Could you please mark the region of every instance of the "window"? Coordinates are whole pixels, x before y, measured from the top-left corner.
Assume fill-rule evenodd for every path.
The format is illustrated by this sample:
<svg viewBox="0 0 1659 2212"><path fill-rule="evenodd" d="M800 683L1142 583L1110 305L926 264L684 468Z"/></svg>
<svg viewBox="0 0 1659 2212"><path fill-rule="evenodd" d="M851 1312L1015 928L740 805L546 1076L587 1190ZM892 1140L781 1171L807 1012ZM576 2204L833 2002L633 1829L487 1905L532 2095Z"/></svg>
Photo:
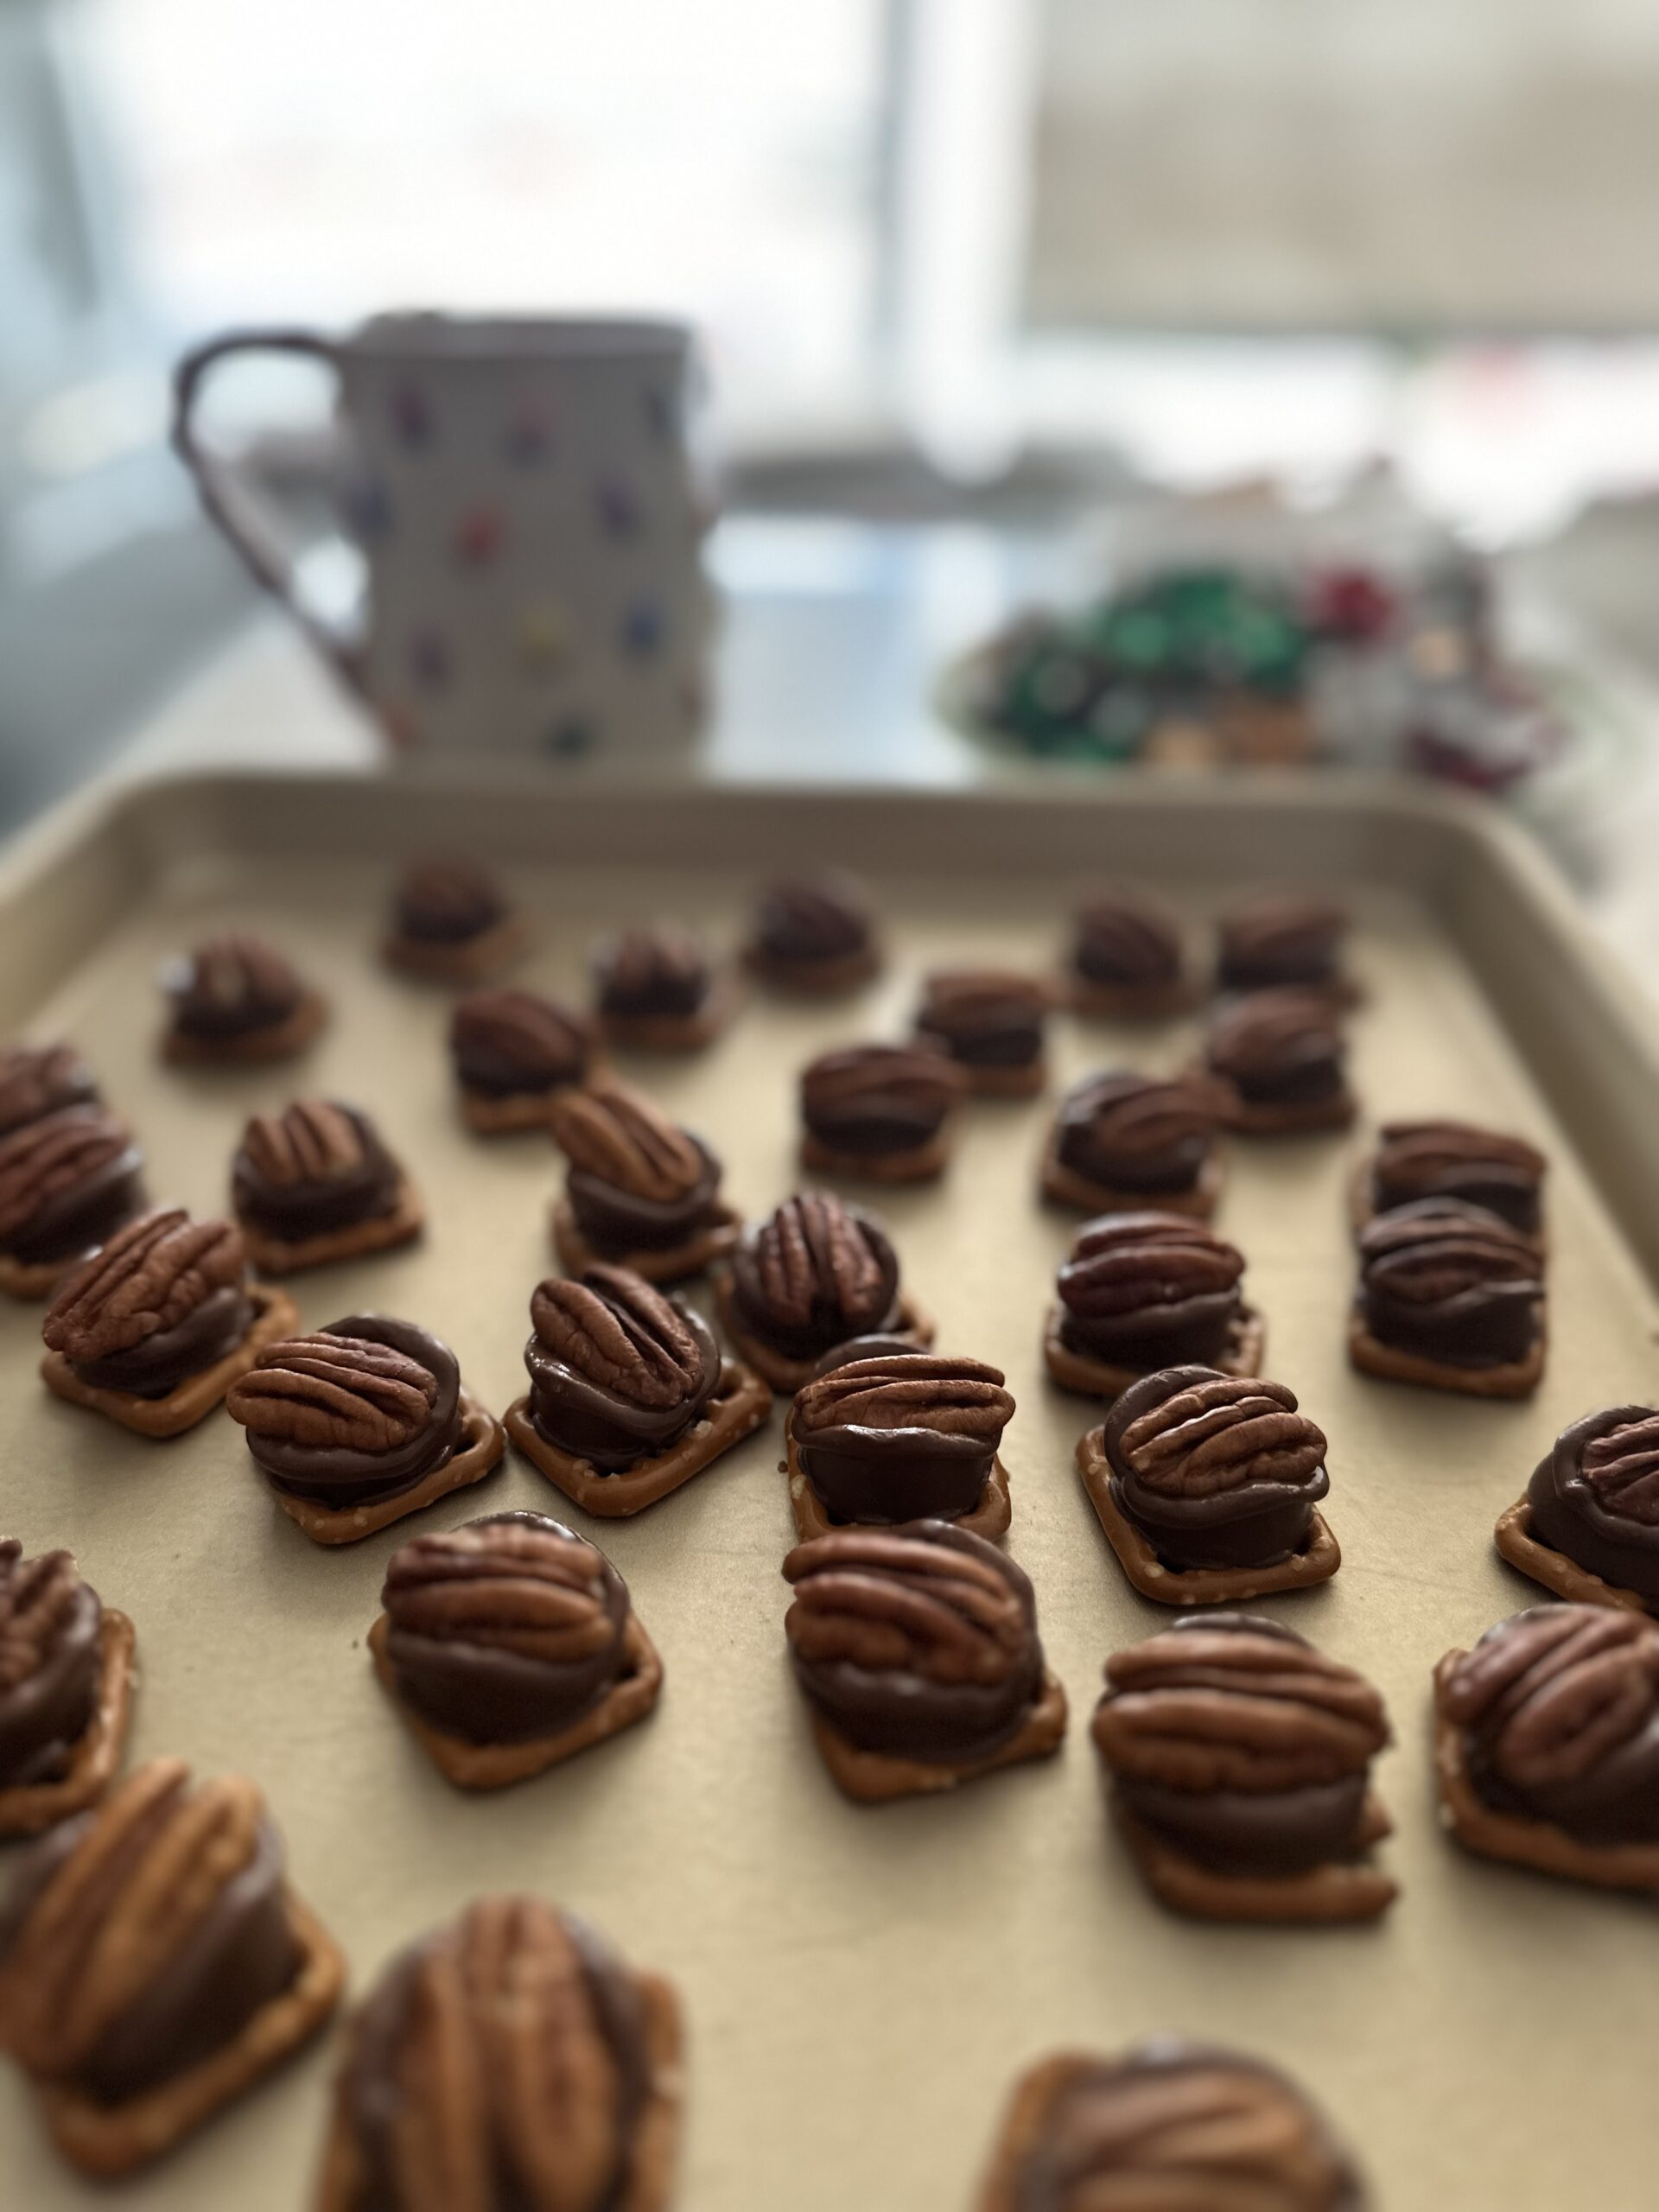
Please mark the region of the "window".
<svg viewBox="0 0 1659 2212"><path fill-rule="evenodd" d="M194 334L240 321L345 323L380 308L439 303L458 309L658 308L687 313L705 328L725 414L742 425L836 410L869 382L880 281L879 207L885 130L882 0L799 0L770 10L741 0L464 0L424 8L403 0L295 0L251 11L213 0L95 0L94 29L106 101L130 171L129 238L141 286L173 329Z"/></svg>

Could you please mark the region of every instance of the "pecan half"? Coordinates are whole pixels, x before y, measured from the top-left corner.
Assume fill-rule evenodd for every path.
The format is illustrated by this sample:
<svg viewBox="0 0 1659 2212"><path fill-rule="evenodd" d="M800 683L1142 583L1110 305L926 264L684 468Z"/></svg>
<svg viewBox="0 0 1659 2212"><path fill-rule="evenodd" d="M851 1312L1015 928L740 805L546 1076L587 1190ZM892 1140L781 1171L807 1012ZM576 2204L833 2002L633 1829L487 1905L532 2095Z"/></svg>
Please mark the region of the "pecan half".
<svg viewBox="0 0 1659 2212"><path fill-rule="evenodd" d="M616 1628L608 1597L614 1573L595 1547L562 1524L535 1515L505 1515L474 1522L447 1533L419 1535L401 1546L389 1561L381 1601L395 1628L439 1641L456 1641L556 1663L574 1662L607 1649L615 1642Z"/></svg>
<svg viewBox="0 0 1659 2212"><path fill-rule="evenodd" d="M98 1103L98 1084L78 1052L67 1043L56 1043L41 1046L15 1046L0 1053L0 1136L66 1106Z"/></svg>
<svg viewBox="0 0 1659 2212"><path fill-rule="evenodd" d="M55 1201L73 1192L116 1165L132 1147L128 1126L99 1105L88 1103L60 1109L0 1138L0 1243L25 1228Z"/></svg>
<svg viewBox="0 0 1659 2212"><path fill-rule="evenodd" d="M1284 2077L1255 2062L1227 2052L1169 2043L1147 2046L1118 2061L1081 2068L1061 2090L1027 2158L1029 2171L1042 2174L1054 2212L1357 2212L1363 2199L1356 2172L1313 2110Z"/></svg>
<svg viewBox="0 0 1659 2212"><path fill-rule="evenodd" d="M1497 1216L1453 1199L1437 1199L1376 1216L1363 1229L1357 1245L1364 1292L1384 1294L1408 1306L1427 1306L1489 1289L1529 1288L1541 1294L1538 1255L1532 1241Z"/></svg>
<svg viewBox="0 0 1659 2212"><path fill-rule="evenodd" d="M785 1620L785 1634L797 1657L810 1663L844 1662L869 1671L899 1670L939 1684L1000 1685L1029 1662L1033 1632L1029 1589L1018 1570L985 1544L961 1549L924 1533L938 1524L920 1523L896 1532L841 1529L794 1548L782 1567L796 1592Z"/></svg>
<svg viewBox="0 0 1659 2212"><path fill-rule="evenodd" d="M1261 899L1222 918L1219 927L1223 970L1301 976L1330 967L1349 925L1344 909L1325 899L1292 893Z"/></svg>
<svg viewBox="0 0 1659 2212"><path fill-rule="evenodd" d="M182 1208L164 1208L145 1214L119 1231L60 1291L43 1323L43 1338L49 1348L79 1363L101 1359L177 1326L220 1289L240 1287L246 1269L241 1232L223 1219L194 1222Z"/></svg>
<svg viewBox="0 0 1659 2212"><path fill-rule="evenodd" d="M1556 1605L1522 1612L1491 1628L1452 1669L1443 1693L1445 1710L1456 1723L1490 1741L1497 1770L1523 1792L1581 1780L1649 1723L1659 1701L1659 1624L1632 1613L1579 1605Z"/></svg>
<svg viewBox="0 0 1659 2212"><path fill-rule="evenodd" d="M861 886L849 876L831 875L778 882L764 891L756 908L756 941L763 950L784 960L826 960L848 957L861 951L869 943L873 928L868 899Z"/></svg>
<svg viewBox="0 0 1659 2212"><path fill-rule="evenodd" d="M264 1807L256 1785L239 1777L218 1777L191 1791L182 1760L154 1759L128 1777L89 1818L86 1829L29 1909L0 1967L0 2014L6 2044L27 2070L41 2076L71 2075L95 2052L103 2036L166 1970L255 1853Z"/></svg>
<svg viewBox="0 0 1659 2212"><path fill-rule="evenodd" d="M1075 1239L1071 1257L1059 1268L1056 1282L1061 1300L1071 1312L1090 1319L1116 1316L1225 1293L1237 1284L1244 1271L1244 1259L1236 1249L1202 1224L1183 1216L1147 1211L1107 1216L1084 1224Z"/></svg>
<svg viewBox="0 0 1659 2212"><path fill-rule="evenodd" d="M501 921L509 911L506 899L488 870L467 859L434 856L416 861L406 872L398 887L395 904L397 923L405 934L421 938L461 941L482 933Z"/></svg>
<svg viewBox="0 0 1659 2212"><path fill-rule="evenodd" d="M1439 1120L1385 1123L1381 1132L1376 1160L1376 1179L1389 1190L1407 1196L1429 1197L1456 1191L1461 1181L1491 1173L1535 1186L1541 1180L1547 1164L1543 1155L1526 1141L1454 1121Z"/></svg>
<svg viewBox="0 0 1659 2212"><path fill-rule="evenodd" d="M249 1026L283 1020L299 1004L304 988L297 971L282 953L261 938L242 934L231 934L202 944L165 975L165 986L181 1023L213 1028Z"/></svg>
<svg viewBox="0 0 1659 2212"><path fill-rule="evenodd" d="M266 1184L281 1189L351 1179L363 1168L368 1154L362 1118L340 1103L318 1099L291 1102L278 1116L256 1116L246 1124L238 1150L250 1168Z"/></svg>
<svg viewBox="0 0 1659 2212"><path fill-rule="evenodd" d="M1216 1012L1205 1042L1205 1058L1210 1069L1221 1076L1247 1084L1265 1078L1290 1077L1308 1069L1343 1061L1345 1048L1339 1019L1327 999L1310 990L1286 988L1254 992Z"/></svg>
<svg viewBox="0 0 1659 2212"><path fill-rule="evenodd" d="M634 1407L665 1410L683 1405L702 1386L704 1351L682 1307L631 1270L596 1264L579 1281L552 1277L540 1284L531 1297L531 1319L537 1343L571 1372Z"/></svg>
<svg viewBox="0 0 1659 2212"><path fill-rule="evenodd" d="M607 1012L692 1012L708 993L710 979L709 961L699 942L685 930L666 925L631 929L601 942L594 954L594 972L601 1007Z"/></svg>
<svg viewBox="0 0 1659 2212"><path fill-rule="evenodd" d="M1072 959L1078 970L1096 981L1150 988L1177 982L1182 969L1182 943L1179 925L1173 913L1153 899L1125 893L1096 895L1077 909Z"/></svg>
<svg viewBox="0 0 1659 2212"><path fill-rule="evenodd" d="M607 2212L630 2157L637 2090L629 2079L642 2056L625 2045L633 2024L623 1971L590 1932L536 1898L505 1897L479 1900L456 1924L423 1943L365 2008L381 2016L381 2034L365 2034L354 2056L359 2106L384 2139L383 2190L404 2212L493 2212L501 2202L501 2176L512 2177L513 2201L527 2212Z"/></svg>
<svg viewBox="0 0 1659 2212"><path fill-rule="evenodd" d="M1216 1084L1202 1077L1185 1076L1160 1078L1124 1071L1103 1073L1084 1080L1068 1095L1061 1108L1062 1124L1069 1130L1086 1131L1089 1150L1098 1157L1134 1161L1149 1160L1216 1137L1225 1116L1225 1103Z"/></svg>
<svg viewBox="0 0 1659 2212"><path fill-rule="evenodd" d="M798 1434L850 1425L880 1430L920 1429L969 1438L994 1450L1015 1407L1001 1370L978 1361L915 1351L883 1358L856 1360L806 1384L796 1398L792 1418Z"/></svg>
<svg viewBox="0 0 1659 2212"><path fill-rule="evenodd" d="M465 1075L468 1062L474 1059L521 1074L529 1087L581 1078L593 1050L593 1030L586 1018L538 994L516 988L475 991L457 1002L450 1026L450 1046Z"/></svg>
<svg viewBox="0 0 1659 2212"><path fill-rule="evenodd" d="M398 1450L413 1441L428 1425L439 1396L438 1379L423 1363L386 1344L326 1331L272 1344L262 1356L261 1363L232 1387L226 1403L232 1416L255 1434L305 1448L382 1453Z"/></svg>
<svg viewBox="0 0 1659 2212"><path fill-rule="evenodd" d="M1282 1384L1257 1378L1239 1378L1218 1375L1185 1383L1129 1421L1117 1439L1117 1453L1124 1468L1149 1491L1160 1496L1198 1498L1264 1482L1300 1486L1322 1465L1327 1444L1321 1430L1298 1412L1295 1395Z"/></svg>
<svg viewBox="0 0 1659 2212"><path fill-rule="evenodd" d="M1607 1513L1645 1525L1659 1525L1659 1411L1651 1411L1591 1440L1586 1446L1580 1462L1581 1471L1599 1505Z"/></svg>
<svg viewBox="0 0 1659 2212"><path fill-rule="evenodd" d="M80 1606L83 1586L73 1554L60 1548L25 1561L18 1539L0 1540L0 1692L10 1691L38 1675L44 1662Z"/></svg>
<svg viewBox="0 0 1659 2212"><path fill-rule="evenodd" d="M1243 1616L1189 1617L1107 1661L1107 1693L1094 1718L1095 1738L1116 1772L1185 1791L1278 1792L1327 1783L1363 1772L1390 1738L1381 1697L1362 1676L1272 1623Z"/></svg>
<svg viewBox="0 0 1659 2212"><path fill-rule="evenodd" d="M840 1119L855 1113L881 1119L891 1114L937 1126L967 1090L967 1077L945 1054L924 1048L876 1044L838 1048L819 1056L804 1069L799 1083L803 1113L810 1125L823 1118Z"/></svg>
<svg viewBox="0 0 1659 2212"><path fill-rule="evenodd" d="M886 1236L874 1223L831 1194L810 1193L791 1197L745 1236L736 1263L738 1282L746 1304L778 1328L804 1331L821 1322L847 1338L878 1329L891 1311L897 1283L897 1264Z"/></svg>
<svg viewBox="0 0 1659 2212"><path fill-rule="evenodd" d="M574 1169L635 1197L666 1204L690 1196L707 1173L708 1157L689 1133L665 1119L649 1101L619 1084L604 1082L552 1101L549 1109L553 1135Z"/></svg>

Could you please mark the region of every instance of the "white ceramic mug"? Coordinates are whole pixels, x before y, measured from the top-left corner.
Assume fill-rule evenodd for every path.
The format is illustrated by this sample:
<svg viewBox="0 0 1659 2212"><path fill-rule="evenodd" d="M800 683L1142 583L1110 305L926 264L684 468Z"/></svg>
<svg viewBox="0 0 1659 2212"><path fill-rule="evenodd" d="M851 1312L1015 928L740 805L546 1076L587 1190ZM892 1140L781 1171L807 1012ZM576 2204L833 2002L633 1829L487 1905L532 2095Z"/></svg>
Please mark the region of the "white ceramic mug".
<svg viewBox="0 0 1659 2212"><path fill-rule="evenodd" d="M692 341L686 327L669 321L570 319L475 319L416 314L378 316L338 340L302 330L253 330L219 336L187 356L176 372L174 444L194 476L206 509L261 584L276 595L401 748L440 753L486 750L565 759L669 750L687 741L702 716L711 608L699 556L708 514L685 432ZM283 535L245 479L198 438L194 413L205 376L228 354L264 349L316 358L336 372L348 474L340 493L344 525L367 563L367 618L361 635L338 632L301 603Z"/></svg>

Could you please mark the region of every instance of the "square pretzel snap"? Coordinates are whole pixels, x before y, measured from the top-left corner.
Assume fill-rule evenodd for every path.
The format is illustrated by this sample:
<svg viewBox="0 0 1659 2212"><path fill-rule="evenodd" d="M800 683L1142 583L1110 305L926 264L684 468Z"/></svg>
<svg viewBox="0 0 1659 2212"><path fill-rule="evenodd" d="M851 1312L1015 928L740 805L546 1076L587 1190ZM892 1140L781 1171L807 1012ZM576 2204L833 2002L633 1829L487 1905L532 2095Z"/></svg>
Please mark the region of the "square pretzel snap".
<svg viewBox="0 0 1659 2212"><path fill-rule="evenodd" d="M1639 1593L1614 1586L1535 1535L1530 1500L1525 1495L1501 1514L1494 1529L1494 1546L1505 1560L1535 1582L1568 1601L1646 1613L1650 1610Z"/></svg>
<svg viewBox="0 0 1659 2212"><path fill-rule="evenodd" d="M137 1681L135 1628L128 1616L111 1607L103 1607L99 1630L99 1670L92 1712L86 1726L72 1747L68 1768L58 1780L0 1788L0 1838L37 1834L92 1804L104 1795L118 1766L130 1727L131 1700Z"/></svg>
<svg viewBox="0 0 1659 2212"><path fill-rule="evenodd" d="M1341 1924L1373 1920L1388 1909L1399 1892L1395 1880L1359 1856L1392 1833L1392 1821L1374 1792L1367 1791L1352 1855L1282 1876L1230 1874L1202 1865L1114 1803L1113 1819L1152 1891L1171 1909L1194 1917L1255 1923Z"/></svg>
<svg viewBox="0 0 1659 2212"><path fill-rule="evenodd" d="M1465 1654L1453 1650L1439 1662L1434 1676L1434 1760L1442 1824L1469 1852L1541 1873L1610 1889L1659 1894L1659 1843L1599 1845L1584 1844L1549 1821L1504 1815L1484 1804L1469 1777L1462 1729L1445 1710L1445 1693L1452 1672Z"/></svg>
<svg viewBox="0 0 1659 2212"><path fill-rule="evenodd" d="M830 1145L808 1128L800 1135L798 1157L806 1173L889 1185L901 1185L935 1179L943 1171L954 1151L955 1134L949 1117L931 1136L920 1145L884 1153L865 1154L843 1151Z"/></svg>
<svg viewBox="0 0 1659 2212"><path fill-rule="evenodd" d="M327 1021L330 1010L327 1000L315 991L307 991L289 1014L279 1022L218 1039L194 1036L171 1027L162 1036L161 1054L168 1064L191 1067L244 1067L279 1061L298 1054L315 1039Z"/></svg>
<svg viewBox="0 0 1659 2212"><path fill-rule="evenodd" d="M452 1492L483 1480L502 1461L505 1442L503 1427L462 1388L460 1393L461 1440L451 1456L414 1484L389 1497L343 1507L329 1507L314 1500L293 1496L270 1484L275 1503L317 1544L328 1548L354 1542L420 1510Z"/></svg>
<svg viewBox="0 0 1659 2212"><path fill-rule="evenodd" d="M80 2171L97 2179L117 2179L156 2160L295 2053L321 2029L338 2003L345 1979L345 1961L336 1945L299 1897L284 1891L291 1929L302 1957L295 1981L252 2014L233 2040L194 2066L122 2104L104 2104L76 2090L43 2082L35 2087L48 2131L62 2155Z"/></svg>
<svg viewBox="0 0 1659 2212"><path fill-rule="evenodd" d="M1050 1129L1039 1169L1039 1189L1044 1198L1051 1203L1092 1214L1141 1211L1150 1208L1205 1220L1211 1219L1219 1201L1224 1180L1224 1168L1217 1151L1207 1153L1191 1188L1173 1192L1128 1190L1096 1181L1066 1165L1059 1156L1059 1133L1058 1122Z"/></svg>
<svg viewBox="0 0 1659 2212"><path fill-rule="evenodd" d="M625 1267L657 1287L676 1284L702 1274L713 1262L726 1257L737 1243L741 1230L741 1216L723 1204L713 1208L709 1224L675 1244L622 1252L603 1251L592 1243L578 1225L568 1197L556 1199L551 1215L552 1236L556 1256L568 1275L579 1278L598 1263Z"/></svg>
<svg viewBox="0 0 1659 2212"><path fill-rule="evenodd" d="M785 1435L786 1458L780 1469L786 1476L792 1512L800 1541L809 1541L844 1526L882 1526L879 1523L850 1523L833 1519L799 1459L794 1433L792 1408L785 1421ZM992 1541L1001 1541L1011 1525L1011 1499L1007 1473L999 1456L995 1454L973 1509L951 1521L950 1525Z"/></svg>
<svg viewBox="0 0 1659 2212"><path fill-rule="evenodd" d="M301 1322L298 1308L286 1293L269 1285L250 1284L248 1292L254 1307L253 1319L241 1342L211 1366L185 1378L163 1396L156 1398L85 1382L62 1353L49 1351L41 1360L41 1373L48 1389L60 1398L98 1412L134 1433L158 1440L170 1439L188 1430L223 1402L233 1383L257 1365L266 1348L295 1334Z"/></svg>
<svg viewBox="0 0 1659 2212"><path fill-rule="evenodd" d="M239 1221L249 1261L264 1274L283 1275L367 1255L407 1244L420 1236L424 1225L424 1208L418 1194L408 1179L401 1179L391 1211L343 1228L292 1241L274 1236L244 1220Z"/></svg>
<svg viewBox="0 0 1659 2212"><path fill-rule="evenodd" d="M383 1612L372 1625L367 1639L376 1673L410 1733L444 1777L457 1787L471 1790L493 1789L533 1777L645 1719L658 1702L664 1675L660 1657L636 1615L630 1610L623 1637L624 1669L615 1682L591 1707L563 1729L509 1743L475 1743L443 1731L424 1718L402 1696L388 1650L389 1620Z"/></svg>
<svg viewBox="0 0 1659 2212"><path fill-rule="evenodd" d="M1381 1379L1408 1383L1482 1399L1516 1400L1530 1396L1542 1376L1546 1354L1546 1327L1541 1309L1535 1342L1522 1360L1482 1367L1463 1367L1395 1348L1375 1338L1357 1309L1349 1318L1348 1345L1351 1362L1356 1370Z"/></svg>
<svg viewBox="0 0 1659 2212"><path fill-rule="evenodd" d="M1044 1357L1050 1376L1058 1386L1077 1395L1112 1401L1149 1370L1120 1366L1072 1349L1064 1341L1064 1309L1057 1301L1049 1307L1044 1332ZM1245 1306L1233 1318L1225 1347L1215 1363L1218 1372L1240 1378L1262 1375L1266 1351L1266 1328L1261 1313Z"/></svg>
<svg viewBox="0 0 1659 2212"><path fill-rule="evenodd" d="M992 1752L952 1760L929 1761L857 1748L815 1711L810 1724L817 1749L833 1780L848 1797L862 1803L887 1802L910 1796L937 1795L1007 1768L1052 1755L1059 1748L1065 1731L1068 1702L1058 1679L1045 1667L1041 1688L1015 1733Z"/></svg>
<svg viewBox="0 0 1659 2212"><path fill-rule="evenodd" d="M603 1474L590 1463L556 1446L542 1433L531 1414L528 1391L512 1402L504 1417L507 1432L518 1451L571 1501L595 1516L607 1518L631 1516L679 1489L763 1424L772 1409L772 1391L761 1378L736 1361L723 1360L720 1379L703 1414L674 1446L617 1474Z"/></svg>
<svg viewBox="0 0 1659 2212"><path fill-rule="evenodd" d="M1184 1605L1239 1603L1256 1597L1314 1586L1331 1579L1340 1567L1342 1553L1319 1508L1313 1508L1303 1545L1288 1558L1270 1566L1181 1570L1165 1565L1150 1542L1122 1513L1112 1494L1110 1470L1098 1427L1084 1433L1075 1449L1080 1478L1127 1579L1141 1594L1163 1604Z"/></svg>

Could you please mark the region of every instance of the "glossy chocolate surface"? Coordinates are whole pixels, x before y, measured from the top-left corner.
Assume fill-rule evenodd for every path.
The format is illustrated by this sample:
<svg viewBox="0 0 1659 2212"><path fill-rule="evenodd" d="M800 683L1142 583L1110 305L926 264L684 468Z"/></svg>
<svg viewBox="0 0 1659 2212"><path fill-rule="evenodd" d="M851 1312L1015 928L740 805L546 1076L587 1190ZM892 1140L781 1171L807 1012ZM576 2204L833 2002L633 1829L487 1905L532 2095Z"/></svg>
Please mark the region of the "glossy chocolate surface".
<svg viewBox="0 0 1659 2212"><path fill-rule="evenodd" d="M795 1439L800 1465L833 1521L882 1525L928 1518L954 1520L972 1510L979 1502L995 1453L971 1439L941 1435L925 1429L876 1430L853 1424Z"/></svg>
<svg viewBox="0 0 1659 2212"><path fill-rule="evenodd" d="M1013 1405L1001 1370L982 1363L912 1349L888 1357L842 1362L799 1391L790 1419L798 1463L832 1520L890 1526L917 1520L957 1520L979 1503Z"/></svg>
<svg viewBox="0 0 1659 2212"><path fill-rule="evenodd" d="M920 1348L913 1337L899 1332L877 1332L848 1340L826 1351L815 1363L811 1380L817 1380L853 1361L909 1355Z"/></svg>
<svg viewBox="0 0 1659 2212"><path fill-rule="evenodd" d="M1120 1800L1130 1815L1198 1863L1227 1876L1290 1876L1355 1853L1368 1784L1363 1774L1333 1782L1257 1796L1237 1791L1189 1792L1147 1781L1120 1782L1116 1786Z"/></svg>

